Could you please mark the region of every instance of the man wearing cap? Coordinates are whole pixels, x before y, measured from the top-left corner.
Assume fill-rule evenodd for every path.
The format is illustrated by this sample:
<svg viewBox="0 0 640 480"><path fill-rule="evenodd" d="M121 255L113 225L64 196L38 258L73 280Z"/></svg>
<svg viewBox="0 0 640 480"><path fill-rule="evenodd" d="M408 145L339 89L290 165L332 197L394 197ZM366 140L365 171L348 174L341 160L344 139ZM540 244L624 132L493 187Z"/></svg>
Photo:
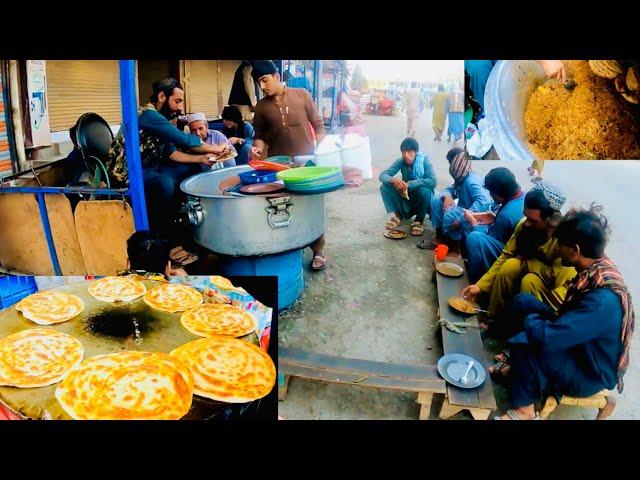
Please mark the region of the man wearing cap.
<svg viewBox="0 0 640 480"><path fill-rule="evenodd" d="M225 149L221 155L231 152L235 153L235 150L231 143L222 132L208 128L208 123L204 113L196 113L188 115L187 120L190 132L198 137L208 145L215 145ZM235 158L221 162L217 162L214 166L218 166L218 168L224 168L236 166Z"/></svg>
<svg viewBox="0 0 640 480"><path fill-rule="evenodd" d="M569 283L576 274L575 268L563 266L557 239L552 236L561 218L560 211L566 200L562 191L547 182L543 181L527 193L524 200L524 212L525 218L520 221L503 249L501 254L486 273L477 282L466 287L461 293L466 300L474 300L482 294L489 295L488 318L485 327L496 320L508 320L503 318L515 295L519 293L529 293L549 306L553 312L558 310L566 295Z"/></svg>
<svg viewBox="0 0 640 480"><path fill-rule="evenodd" d="M449 160L449 172L454 180L454 184L438 193L432 200L430 210L430 219L433 226L436 230L436 242L449 243L454 251L458 248L457 242L463 238L465 233L463 226L465 209L471 212L482 212L488 210L492 202L488 191L484 188L482 178L472 170L472 165L462 148L456 147L447 152L447 160ZM431 249L435 246L425 240L417 246L421 248ZM455 199L459 200L456 206Z"/></svg>
<svg viewBox="0 0 640 480"><path fill-rule="evenodd" d="M266 96L256 104L253 123L255 130L255 138L251 153L252 158L266 159L267 155L272 156L284 155L293 156L313 154L315 150L314 132L319 143L324 138L325 132L323 120L319 113L309 92L304 89L287 87L282 83L275 62L268 60L255 60L253 63L252 76ZM310 246L313 251L312 269L317 270L325 269L327 260L324 251L324 234Z"/></svg>

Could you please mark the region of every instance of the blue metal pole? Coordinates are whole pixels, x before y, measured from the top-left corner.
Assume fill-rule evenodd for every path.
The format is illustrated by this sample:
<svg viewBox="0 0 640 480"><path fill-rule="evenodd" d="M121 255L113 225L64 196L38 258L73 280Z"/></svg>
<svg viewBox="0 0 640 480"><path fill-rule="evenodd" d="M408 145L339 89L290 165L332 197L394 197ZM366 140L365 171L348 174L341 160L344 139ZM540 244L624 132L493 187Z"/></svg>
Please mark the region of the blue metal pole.
<svg viewBox="0 0 640 480"><path fill-rule="evenodd" d="M125 154L128 167L129 183L134 219L136 230L148 230L148 224L142 172L138 126L135 72L135 62L131 60L120 60L120 84L125 144Z"/></svg>
<svg viewBox="0 0 640 480"><path fill-rule="evenodd" d="M315 100L318 111L322 117L322 93L321 89L322 69L322 60L314 60L314 86Z"/></svg>
<svg viewBox="0 0 640 480"><path fill-rule="evenodd" d="M53 238L47 210L44 195L44 193L39 192L36 195L45 236L48 246L50 256L56 276L61 276L62 274L57 255Z"/></svg>

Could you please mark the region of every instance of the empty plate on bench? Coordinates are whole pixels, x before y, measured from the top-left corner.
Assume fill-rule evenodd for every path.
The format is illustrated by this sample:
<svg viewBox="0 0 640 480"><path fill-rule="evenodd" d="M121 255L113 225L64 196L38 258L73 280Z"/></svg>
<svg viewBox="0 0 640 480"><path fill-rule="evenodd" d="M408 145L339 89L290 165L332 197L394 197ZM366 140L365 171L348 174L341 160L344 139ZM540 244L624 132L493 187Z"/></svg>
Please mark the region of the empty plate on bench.
<svg viewBox="0 0 640 480"><path fill-rule="evenodd" d="M461 266L451 262L437 262L435 266L436 270L440 273L446 276L453 277L458 277L464 274L464 268Z"/></svg>
<svg viewBox="0 0 640 480"><path fill-rule="evenodd" d="M482 385L486 378L486 372L484 368L478 361L471 357L463 354L455 353L442 356L436 365L439 373L448 383L461 388L469 389L476 388ZM463 384L460 380L464 375L471 361L475 362L467 376L467 382Z"/></svg>

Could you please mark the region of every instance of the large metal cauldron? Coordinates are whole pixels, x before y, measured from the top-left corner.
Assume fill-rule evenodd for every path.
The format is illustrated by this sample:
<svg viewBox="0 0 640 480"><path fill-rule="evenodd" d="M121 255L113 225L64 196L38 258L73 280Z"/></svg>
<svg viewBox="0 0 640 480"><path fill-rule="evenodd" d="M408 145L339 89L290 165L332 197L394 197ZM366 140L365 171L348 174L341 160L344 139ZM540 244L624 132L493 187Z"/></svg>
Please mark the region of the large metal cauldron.
<svg viewBox="0 0 640 480"><path fill-rule="evenodd" d="M221 194L218 185L224 179L252 169L247 166L240 166L217 171L212 171L196 175L181 182L181 190L188 195L188 210L191 223L195 225L195 240L204 247L218 253L236 256L254 256L278 253L307 246L324 233L326 220L324 195L299 195L284 193L238 197Z"/></svg>

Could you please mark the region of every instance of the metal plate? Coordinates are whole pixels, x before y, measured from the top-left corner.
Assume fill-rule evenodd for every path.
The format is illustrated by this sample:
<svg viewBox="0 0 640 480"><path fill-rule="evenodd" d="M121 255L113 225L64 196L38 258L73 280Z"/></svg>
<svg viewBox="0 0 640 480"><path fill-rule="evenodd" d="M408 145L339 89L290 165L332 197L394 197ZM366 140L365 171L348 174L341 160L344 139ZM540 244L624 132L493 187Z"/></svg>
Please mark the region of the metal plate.
<svg viewBox="0 0 640 480"><path fill-rule="evenodd" d="M458 277L464 275L464 267L451 262L437 262L435 266L436 270L441 274L445 276L452 277Z"/></svg>
<svg viewBox="0 0 640 480"><path fill-rule="evenodd" d="M267 194L272 193L279 192L285 189L284 185L276 182L261 184L251 184L243 186L238 190L242 193L249 194Z"/></svg>
<svg viewBox="0 0 640 480"><path fill-rule="evenodd" d="M459 312L467 315L471 315L476 314L480 307L479 305L474 302L468 301L461 297L455 296L457 297L451 297L447 300L450 307ZM474 311L470 312L462 309L458 307L454 306L453 301L456 300L463 302L474 309Z"/></svg>
<svg viewBox="0 0 640 480"><path fill-rule="evenodd" d="M384 236L390 239L398 240L405 239L408 237L407 233L401 230L397 230L393 229L395 230L385 230L384 232Z"/></svg>
<svg viewBox="0 0 640 480"><path fill-rule="evenodd" d="M446 355L440 358L437 365L438 371L443 378L449 383L458 387L468 389L476 388L482 385L486 378L486 372L483 366L475 359L463 354L455 353ZM461 383L460 379L466 371L471 360L474 363L467 377L467 383Z"/></svg>

